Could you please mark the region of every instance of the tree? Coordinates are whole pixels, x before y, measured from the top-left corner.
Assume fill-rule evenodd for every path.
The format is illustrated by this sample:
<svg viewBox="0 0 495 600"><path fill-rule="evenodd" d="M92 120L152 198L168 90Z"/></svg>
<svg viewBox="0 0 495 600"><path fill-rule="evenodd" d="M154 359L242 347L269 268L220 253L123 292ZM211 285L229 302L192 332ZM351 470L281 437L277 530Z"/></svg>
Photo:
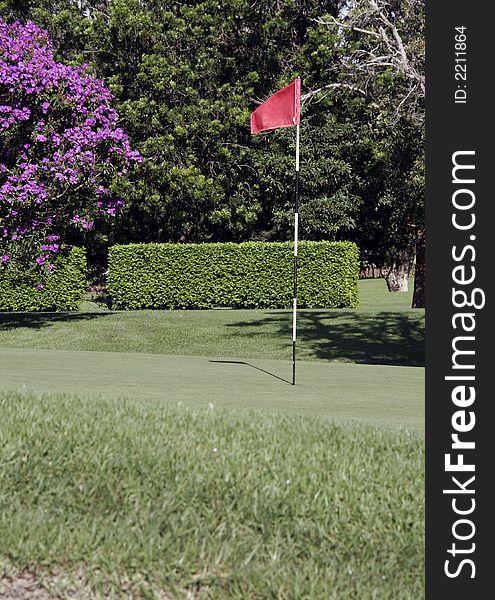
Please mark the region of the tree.
<svg viewBox="0 0 495 600"><path fill-rule="evenodd" d="M363 211L363 217L370 218L385 239L384 257L388 270L387 281L390 290L407 289L407 280L414 262L414 253L417 248L414 306L424 306L424 193L424 102L425 88L424 65L424 0L354 0L349 11L338 18L331 16L318 18L319 23L339 33L340 44L343 50L343 58L340 65L332 63L327 73L334 76L338 73L347 86L363 93L369 102L369 121L374 137L380 141L384 154L384 185L372 207ZM319 92L334 85L320 86Z"/></svg>
<svg viewBox="0 0 495 600"><path fill-rule="evenodd" d="M118 220L116 234L120 241L175 241L242 240L248 238L255 228L260 208L260 199L254 180L248 123L253 97L261 96L279 75L281 60L289 58L294 36L287 34L287 27L294 14L295 3L281 3L275 8L266 0L253 4L245 0L230 0L220 5L210 0L164 4L156 1L116 0L109 2L85 2L82 9L67 0L64 10L53 10L54 2L33 1L32 13L51 30L65 61L89 60L94 70L104 79L115 96L117 109L133 142L144 158L133 181L121 179L121 192L129 201Z"/></svg>
<svg viewBox="0 0 495 600"><path fill-rule="evenodd" d="M86 66L73 67L54 61L52 45L47 34L32 22L22 25L18 22L8 25L0 19L0 251L2 268L25 268L28 260L41 271L41 277L54 268L53 258L61 250L70 230L90 231L97 219L116 215L123 202L112 193L115 182L140 160L140 155L130 147L127 135L118 125L118 115L111 105L112 96L101 81L89 75Z"/></svg>
<svg viewBox="0 0 495 600"><path fill-rule="evenodd" d="M248 127L250 110L260 101L306 67L305 44L311 38L316 16L323 11L338 14L342 0L321 0L274 2L269 1L229 0L221 5L211 0L178 2L165 5L158 1L118 0L90 0L78 3L67 0L32 0L29 14L49 29L56 42L60 58L70 62L89 61L95 72L104 79L115 96L116 107L135 146L144 157L132 180L121 178L120 193L128 201L118 220L110 241L240 241L256 237L284 234L285 204L291 196L290 187L274 199L272 181L267 186L264 165L272 160L281 164L286 160L286 145L284 140L273 149L251 138ZM316 225L317 214L326 215L338 185L326 191L323 173L317 186L308 177L303 202L312 202L311 218L316 226L306 231L307 236L324 237L323 225ZM327 172L332 161L319 156L317 145L306 145L307 165L317 163ZM335 219L328 236L335 236ZM346 179L341 186L343 191L350 182ZM343 212L341 201L335 212Z"/></svg>
<svg viewBox="0 0 495 600"><path fill-rule="evenodd" d="M373 150L362 131L362 125L357 120L345 122L339 120L336 115L326 107L303 114L301 132L301 193L299 210L300 216L300 236L304 239L314 240L347 239L355 229L362 208L364 183L363 179L364 167L373 161ZM257 151L255 161L261 194L265 200L263 204L268 213L262 238L267 239L292 239L292 227L295 142L294 130L282 129L258 137L256 144Z"/></svg>
<svg viewBox="0 0 495 600"><path fill-rule="evenodd" d="M380 40L375 35L383 25L368 0L287 0L283 2L239 0L187 0L171 3L154 0L31 0L27 3L0 0L0 7L9 18L34 19L50 31L59 60L67 64L89 63L89 69L106 82L126 131L144 159L137 169L114 182L113 192L127 200L111 231L100 230L101 244L94 236L89 247L103 256L108 243L139 241L242 241L248 239L289 239L293 182L293 131L272 132L269 136L249 136L249 111L299 74L303 81L301 233L307 239L352 239L359 244L363 257L387 265L408 264L416 234L422 227L422 127L416 117L422 114L420 90L410 92L413 79L401 72L399 45L392 54L398 65L370 64L381 45L395 44L394 27L419 73L422 69L422 17L412 10L420 0L377 0L391 26Z"/></svg>

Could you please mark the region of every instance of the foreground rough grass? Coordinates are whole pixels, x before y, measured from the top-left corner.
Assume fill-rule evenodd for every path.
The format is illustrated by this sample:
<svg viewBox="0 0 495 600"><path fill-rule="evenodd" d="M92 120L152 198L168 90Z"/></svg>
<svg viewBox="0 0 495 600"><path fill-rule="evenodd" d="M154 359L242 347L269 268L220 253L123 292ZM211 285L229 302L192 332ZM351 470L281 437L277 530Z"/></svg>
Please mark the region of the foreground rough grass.
<svg viewBox="0 0 495 600"><path fill-rule="evenodd" d="M358 600L418 599L423 596L423 437L409 430L394 431L367 426L339 425L307 417L192 410L153 402L116 401L58 396L35 396L4 392L0 396L0 559L10 572L52 581L55 571L93 590L94 597L250 599L260 598Z"/></svg>

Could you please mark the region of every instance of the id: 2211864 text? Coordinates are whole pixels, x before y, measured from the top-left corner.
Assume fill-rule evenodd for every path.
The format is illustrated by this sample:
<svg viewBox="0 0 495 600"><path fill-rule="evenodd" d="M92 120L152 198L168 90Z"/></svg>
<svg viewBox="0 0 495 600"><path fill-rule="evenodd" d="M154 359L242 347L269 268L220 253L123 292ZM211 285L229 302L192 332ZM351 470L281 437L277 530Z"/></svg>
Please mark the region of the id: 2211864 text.
<svg viewBox="0 0 495 600"><path fill-rule="evenodd" d="M454 102L457 104L467 104L467 28L464 26L455 27L454 34L454 76L456 84L454 95Z"/></svg>

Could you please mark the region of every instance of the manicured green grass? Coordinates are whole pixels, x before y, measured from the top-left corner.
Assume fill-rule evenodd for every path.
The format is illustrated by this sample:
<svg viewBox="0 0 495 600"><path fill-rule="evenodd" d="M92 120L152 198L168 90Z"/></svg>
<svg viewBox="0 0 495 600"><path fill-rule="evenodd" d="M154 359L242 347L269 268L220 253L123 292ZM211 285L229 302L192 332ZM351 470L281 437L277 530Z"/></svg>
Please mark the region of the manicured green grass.
<svg viewBox="0 0 495 600"><path fill-rule="evenodd" d="M158 597L171 598L326 600L416 600L423 597L423 437L413 432L354 425L337 425L320 419L257 412L192 409L156 401L101 399L95 394L90 401L72 395L48 396L1 392L0 405L0 555L14 568L46 572L53 568L87 578L98 599L106 593L122 598Z"/></svg>
<svg viewBox="0 0 495 600"><path fill-rule="evenodd" d="M214 356L291 360L291 311L269 310L145 311L121 312L102 311L90 303L85 303L85 312L73 313L0 313L0 346L48 349L155 353L175 355ZM360 282L361 308L345 310L307 310L298 312L298 357L303 360L319 360L370 364L424 366L424 310L411 310L411 293L387 293L384 280L366 280Z"/></svg>
<svg viewBox="0 0 495 600"><path fill-rule="evenodd" d="M314 361L300 361L297 366L297 386L290 385L292 371L291 362L256 359L233 359L229 357L197 357L120 353L0 348L0 373L1 389L80 394L90 397L101 394L108 398L129 398L143 401L156 400L173 405L180 403L193 407L223 407L238 411L253 408L265 411L317 416L342 420L358 420L385 426L408 427L422 430L424 425L424 370L420 368L329 363Z"/></svg>
<svg viewBox="0 0 495 600"><path fill-rule="evenodd" d="M78 597L217 599L415 600L423 595L423 541L424 311L410 310L411 294L387 294L383 280L360 281L361 307L353 310L300 311L297 386L291 386L291 311L157 311L113 312L86 302L78 313L0 314L0 596L3 568L14 575L67 586L73 576Z"/></svg>
<svg viewBox="0 0 495 600"><path fill-rule="evenodd" d="M397 311L406 312L410 314L416 314L424 312L420 309L411 309L412 304L414 281L410 278L407 292L396 292L392 293L388 292L385 280L381 278L361 280L358 283L360 303L358 310L383 312L384 311Z"/></svg>

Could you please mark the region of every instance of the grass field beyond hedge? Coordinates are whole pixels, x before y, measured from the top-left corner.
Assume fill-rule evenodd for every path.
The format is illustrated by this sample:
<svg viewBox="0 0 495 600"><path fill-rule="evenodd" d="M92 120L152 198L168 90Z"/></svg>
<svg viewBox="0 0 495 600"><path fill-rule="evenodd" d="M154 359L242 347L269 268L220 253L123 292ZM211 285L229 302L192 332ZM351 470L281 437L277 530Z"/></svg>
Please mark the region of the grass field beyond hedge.
<svg viewBox="0 0 495 600"><path fill-rule="evenodd" d="M256 413L191 410L156 402L114 401L95 398L89 401L72 396L40 396L3 392L0 396L0 551L5 567L37 571L39 579L54 567L76 577L80 589L92 587L98 599L112 594L116 597L246 599L416 600L423 596L423 437L413 432L334 424L311 418Z"/></svg>

